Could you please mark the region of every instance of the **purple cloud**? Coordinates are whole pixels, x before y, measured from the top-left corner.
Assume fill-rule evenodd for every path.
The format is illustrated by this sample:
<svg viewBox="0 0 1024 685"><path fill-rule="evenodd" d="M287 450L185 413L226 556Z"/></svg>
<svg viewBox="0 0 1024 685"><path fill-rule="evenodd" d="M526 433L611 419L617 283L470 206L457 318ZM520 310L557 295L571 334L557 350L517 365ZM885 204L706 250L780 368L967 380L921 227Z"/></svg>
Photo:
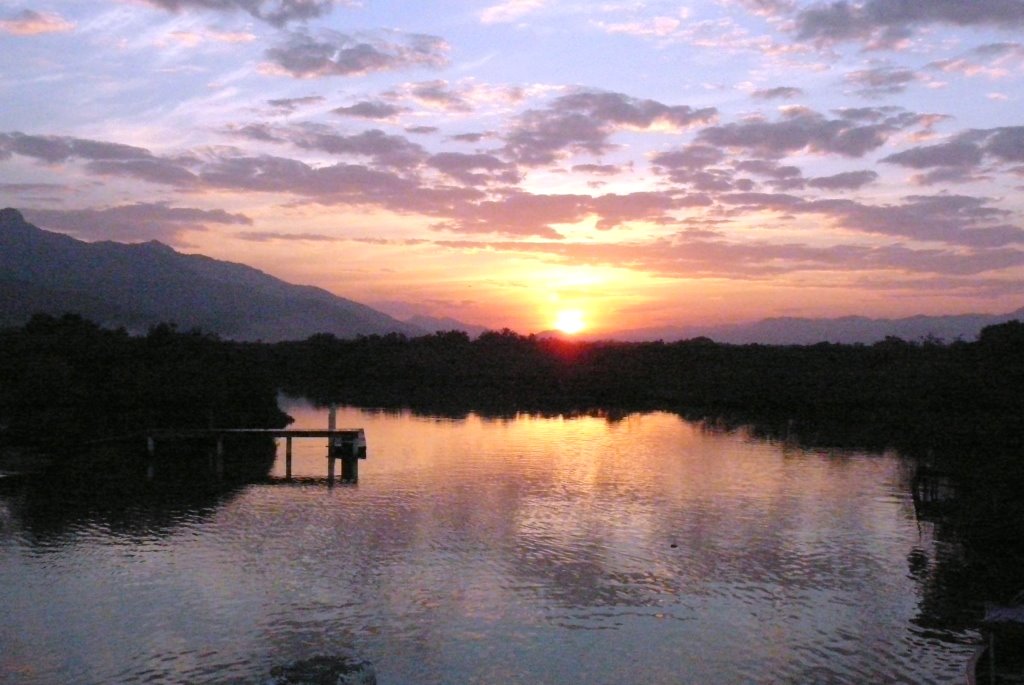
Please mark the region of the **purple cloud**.
<svg viewBox="0 0 1024 685"><path fill-rule="evenodd" d="M836 42L856 40L867 41L880 46L891 46L908 37L918 28L939 24L965 27L984 27L1013 30L1024 26L1024 3L1020 0L930 0L919 2L908 0L867 0L863 2L851 2L847 0L838 0L826 3L820 2L798 12L794 18L798 38L827 42Z"/></svg>
<svg viewBox="0 0 1024 685"><path fill-rule="evenodd" d="M877 180L878 176L876 172L868 170L856 171L839 173L831 176L812 178L807 181L807 186L829 190L856 190Z"/></svg>
<svg viewBox="0 0 1024 685"><path fill-rule="evenodd" d="M113 240L134 242L157 239L166 242L175 242L185 231L206 231L210 224L227 225L251 225L252 221L248 216L219 210L208 210L184 207L172 207L165 203L137 203L98 209L55 210L51 209L29 209L25 211L26 219L45 228L54 229L89 240Z"/></svg>
<svg viewBox="0 0 1024 685"><path fill-rule="evenodd" d="M332 110L332 113L343 116L377 120L387 119L391 118L404 111L404 108L380 101L363 101L350 106L339 107Z"/></svg>
<svg viewBox="0 0 1024 685"><path fill-rule="evenodd" d="M392 71L413 67L440 67L447 63L448 43L441 38L418 34L405 35L401 41L364 37L360 38L333 32L324 32L321 38L315 38L304 32L292 32L285 44L266 50L266 56L276 70L296 78L316 78L332 76L357 76L375 72Z"/></svg>
<svg viewBox="0 0 1024 685"><path fill-rule="evenodd" d="M289 22L312 19L329 13L336 5L349 3L336 0L144 0L151 4L169 11L176 12L187 10L202 10L228 12L245 12L256 18L276 26L281 26Z"/></svg>
<svg viewBox="0 0 1024 685"><path fill-rule="evenodd" d="M927 146L920 146L887 156L879 161L921 170L929 170L915 178L919 184L930 184L944 182L969 182L985 178L979 173L986 160L991 164L1024 162L1024 126L972 130L959 134L946 142Z"/></svg>
<svg viewBox="0 0 1024 685"><path fill-rule="evenodd" d="M837 119L827 119L822 115L804 108L794 108L785 112L781 120L772 122L762 119L756 119L705 128L698 133L698 142L717 147L745 149L767 157L779 157L806 150L821 153L835 153L849 157L859 157L883 145L891 134L920 122L920 117L903 112L888 115L872 123L863 123L858 119L875 110L864 110L857 112L858 118L847 116Z"/></svg>
<svg viewBox="0 0 1024 685"><path fill-rule="evenodd" d="M805 93L802 89L795 87L789 87L781 86L768 89L762 89L753 91L752 96L757 99L767 100L776 99L790 99L801 96Z"/></svg>
<svg viewBox="0 0 1024 685"><path fill-rule="evenodd" d="M274 99L268 100L267 104L283 113L288 114L292 113L301 107L323 103L326 99L322 96L303 96L305 97Z"/></svg>
<svg viewBox="0 0 1024 685"><path fill-rule="evenodd" d="M949 142L927 146L921 146L887 156L879 161L919 169L941 166L956 167L969 167L979 164L983 157L983 152L979 144L966 140L954 140Z"/></svg>
<svg viewBox="0 0 1024 685"><path fill-rule="evenodd" d="M492 155L486 154L468 154L448 152L432 155L427 161L427 165L467 185L476 186L497 182L507 184L513 184L519 181L520 177L514 166Z"/></svg>
<svg viewBox="0 0 1024 685"><path fill-rule="evenodd" d="M659 123L679 129L712 121L718 114L715 108L695 109L686 105L670 106L651 100L636 99L623 94L598 91L580 91L559 97L546 109L528 111L522 114L506 138L506 153L521 164L538 165L552 163L564 152L587 152L598 156L611 148L609 137L616 130L628 128L645 130Z"/></svg>
<svg viewBox="0 0 1024 685"><path fill-rule="evenodd" d="M908 86L919 79L917 73L908 69L900 69L889 67L877 67L869 69L855 71L845 74L845 80L858 87L858 92L868 97L879 97L900 93L906 90Z"/></svg>

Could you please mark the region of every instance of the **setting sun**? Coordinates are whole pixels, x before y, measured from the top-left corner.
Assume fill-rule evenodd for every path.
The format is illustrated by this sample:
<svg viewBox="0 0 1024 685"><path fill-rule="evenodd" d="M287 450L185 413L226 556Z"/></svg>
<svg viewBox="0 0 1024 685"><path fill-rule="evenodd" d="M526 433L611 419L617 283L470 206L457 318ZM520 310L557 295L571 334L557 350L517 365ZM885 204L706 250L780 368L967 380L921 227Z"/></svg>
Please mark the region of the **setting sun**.
<svg viewBox="0 0 1024 685"><path fill-rule="evenodd" d="M554 323L554 327L561 332L571 335L578 333L586 328L586 324L584 320L582 311L576 309L571 310L563 310L558 312Z"/></svg>

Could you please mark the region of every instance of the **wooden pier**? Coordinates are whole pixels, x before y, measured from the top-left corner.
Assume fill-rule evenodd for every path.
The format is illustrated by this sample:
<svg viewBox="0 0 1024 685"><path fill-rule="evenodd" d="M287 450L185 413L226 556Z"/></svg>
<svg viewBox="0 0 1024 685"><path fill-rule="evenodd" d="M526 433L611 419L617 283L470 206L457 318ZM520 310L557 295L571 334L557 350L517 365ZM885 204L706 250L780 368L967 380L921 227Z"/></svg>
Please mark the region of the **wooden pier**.
<svg viewBox="0 0 1024 685"><path fill-rule="evenodd" d="M165 429L146 431L145 435L148 457L147 476L150 480L155 475L157 446L160 442L199 439L215 439L216 448L212 456L213 468L218 477L223 475L224 439L233 436L262 436L285 439L285 463L287 480L292 478L292 439L313 438L327 438L328 483L332 484L335 479L336 461L341 460L340 482L353 483L358 482L358 462L367 455L364 431L356 428L300 429L264 429L246 428L224 429L212 428L208 429Z"/></svg>
<svg viewBox="0 0 1024 685"><path fill-rule="evenodd" d="M285 439L285 458L286 480L292 480L292 444L294 439L327 439L327 476L329 486L334 484L337 461L341 461L340 481L344 483L356 483L358 479L358 462L367 458L367 448L364 430L360 428L336 428L336 409L331 406L326 429L300 428L281 429L253 428L219 428L151 429L127 435L91 441L89 444L97 444L145 440L147 457L146 478L151 481L155 476L159 443L192 440L214 440L215 448L210 451L210 467L219 479L224 473L224 438L235 436L261 436Z"/></svg>

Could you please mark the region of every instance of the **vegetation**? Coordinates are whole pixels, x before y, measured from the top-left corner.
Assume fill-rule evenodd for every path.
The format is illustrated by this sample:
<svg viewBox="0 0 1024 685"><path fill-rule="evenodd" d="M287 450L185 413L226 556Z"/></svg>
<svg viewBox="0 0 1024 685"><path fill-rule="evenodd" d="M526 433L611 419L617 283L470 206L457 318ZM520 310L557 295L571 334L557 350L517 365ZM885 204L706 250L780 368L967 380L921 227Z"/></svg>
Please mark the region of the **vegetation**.
<svg viewBox="0 0 1024 685"><path fill-rule="evenodd" d="M873 345L820 344L811 346L724 345L703 338L674 343L590 343L518 335L510 331L489 332L472 341L461 331L409 339L399 335L361 337L352 341L321 334L300 342L281 343L258 351L288 391L320 401L376 406L407 406L428 411L555 411L593 407L612 409L660 408L699 417L735 417L803 435L810 440L864 446L912 446L925 449L998 445L1019 449L1024 431L1024 324L1013 322L986 328L977 342L905 341L893 337Z"/></svg>
<svg viewBox="0 0 1024 685"><path fill-rule="evenodd" d="M9 442L98 437L157 427L282 426L286 420L274 403L278 388L319 402L410 408L435 413L542 411L664 409L699 418L710 417L756 423L768 434L798 435L808 442L869 447L893 446L920 453L955 452L968 459L977 451L1019 454L1024 440L1024 324L1015 321L986 328L976 342L904 341L893 337L873 345L820 344L809 346L725 345L703 338L673 343L592 343L520 335L508 330L487 332L474 340L457 331L412 338L397 334L341 339L325 333L301 341L272 344L228 342L198 331L183 332L163 323L142 336L102 328L75 315L38 315L22 328L0 330L0 438Z"/></svg>
<svg viewBox="0 0 1024 685"><path fill-rule="evenodd" d="M9 444L30 444L55 450L97 438L115 436L153 427L185 427L284 426L288 418L276 406L276 383L265 371L253 366L244 348L197 332L180 332L170 325L157 325L146 336L132 337L122 330L106 330L73 314L59 318L39 314L21 329L0 330L0 440Z"/></svg>

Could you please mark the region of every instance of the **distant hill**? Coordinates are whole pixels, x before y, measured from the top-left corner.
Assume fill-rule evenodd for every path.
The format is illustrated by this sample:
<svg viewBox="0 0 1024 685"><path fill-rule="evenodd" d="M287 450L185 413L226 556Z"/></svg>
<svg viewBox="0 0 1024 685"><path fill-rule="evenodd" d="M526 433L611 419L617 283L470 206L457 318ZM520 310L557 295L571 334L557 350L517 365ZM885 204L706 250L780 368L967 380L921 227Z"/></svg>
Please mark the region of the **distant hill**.
<svg viewBox="0 0 1024 685"><path fill-rule="evenodd" d="M420 315L416 315L408 319L406 322L428 333L454 331L464 331L473 339L489 329L486 327L467 323L448 317L433 317Z"/></svg>
<svg viewBox="0 0 1024 685"><path fill-rule="evenodd" d="M1024 321L1024 308L1004 314L970 314L939 316L916 316L894 319L853 316L820 319L788 317L769 318L750 323L702 327L698 326L637 329L610 334L609 338L629 341L652 340L659 339L669 341L707 337L717 342L739 344L759 343L764 344L812 344L823 342L872 344L892 335L908 341L916 341L931 337L950 342L957 340L973 341L984 327L1016 319Z"/></svg>
<svg viewBox="0 0 1024 685"><path fill-rule="evenodd" d="M172 322L184 329L198 328L230 339L271 341L306 338L316 333L331 333L339 337L397 332L409 335L423 335L423 330L361 304L314 287L289 284L249 266L181 253L157 241L139 244L108 242L86 243L62 234L45 231L25 221L16 209L0 209L0 325L21 325L35 312L55 314L75 312L104 325L121 326L140 332L159 322Z"/></svg>

